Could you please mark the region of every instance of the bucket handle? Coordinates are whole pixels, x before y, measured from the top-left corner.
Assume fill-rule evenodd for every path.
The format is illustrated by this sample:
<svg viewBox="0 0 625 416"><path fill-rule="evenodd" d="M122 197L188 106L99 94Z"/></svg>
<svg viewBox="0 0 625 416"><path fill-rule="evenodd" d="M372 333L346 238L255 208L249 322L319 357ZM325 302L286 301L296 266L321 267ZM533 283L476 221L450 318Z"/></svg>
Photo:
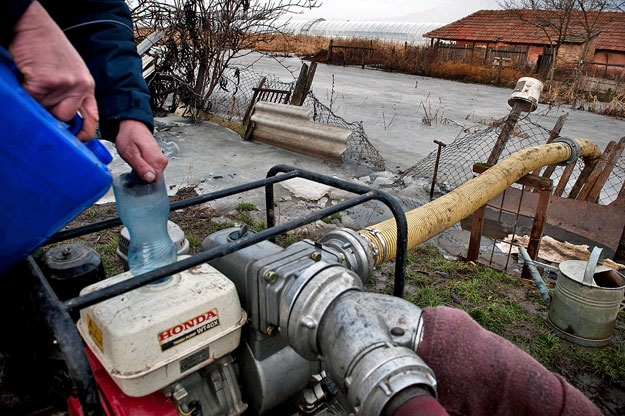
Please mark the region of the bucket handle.
<svg viewBox="0 0 625 416"><path fill-rule="evenodd" d="M594 247L592 251L586 266L584 276L583 283L591 286L595 283L593 278L596 270L597 264L601 264L603 261L603 248L599 247Z"/></svg>

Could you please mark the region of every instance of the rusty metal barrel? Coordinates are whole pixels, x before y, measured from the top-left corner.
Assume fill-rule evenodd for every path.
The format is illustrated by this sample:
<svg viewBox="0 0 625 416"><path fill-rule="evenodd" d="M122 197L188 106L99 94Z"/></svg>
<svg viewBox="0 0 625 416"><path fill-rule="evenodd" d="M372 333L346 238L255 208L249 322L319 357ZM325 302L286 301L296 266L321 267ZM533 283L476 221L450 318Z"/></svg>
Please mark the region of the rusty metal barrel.
<svg viewBox="0 0 625 416"><path fill-rule="evenodd" d="M575 260L565 261L560 264L558 277L550 306L548 321L558 336L580 345L591 347L600 347L608 344L613 334L615 324L621 303L625 294L625 277L611 268L599 264L602 249L595 247L588 262Z"/></svg>

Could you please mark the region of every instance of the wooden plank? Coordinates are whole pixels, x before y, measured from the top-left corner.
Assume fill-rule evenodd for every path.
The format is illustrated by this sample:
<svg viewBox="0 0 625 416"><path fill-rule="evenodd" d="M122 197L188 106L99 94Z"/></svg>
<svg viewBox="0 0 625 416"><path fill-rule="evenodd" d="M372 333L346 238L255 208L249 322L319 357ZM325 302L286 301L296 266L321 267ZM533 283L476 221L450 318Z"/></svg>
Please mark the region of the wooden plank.
<svg viewBox="0 0 625 416"><path fill-rule="evenodd" d="M550 144L555 138L559 137L561 130L563 127L568 116L568 113L566 113L559 117L550 133L550 135L545 143ZM533 175L540 175L541 169L537 169L532 172ZM553 169L549 175L541 175L549 178L555 169L555 164ZM550 167L549 167L544 171L547 172Z"/></svg>
<svg viewBox="0 0 625 416"><path fill-rule="evenodd" d="M551 190L552 185L552 181L551 179L533 175L529 174L519 179L516 183L527 186L535 187L541 189L547 189ZM473 172L478 173L482 173L489 169L493 165L486 163L475 163L473 166Z"/></svg>
<svg viewBox="0 0 625 416"><path fill-rule="evenodd" d="M591 174L595 167L598 162L598 159L591 160L585 161L585 165L582 171L578 177L567 198L575 199Z"/></svg>
<svg viewBox="0 0 625 416"><path fill-rule="evenodd" d="M540 243L546 218L550 203L551 193L549 190L544 190L540 192L531 232L530 239L528 246L528 253L531 258L535 260L539 250Z"/></svg>
<svg viewBox="0 0 625 416"><path fill-rule="evenodd" d="M496 164L498 161L518 121L523 104L517 100L514 104L506 120L498 138L486 163L492 164Z"/></svg>
<svg viewBox="0 0 625 416"><path fill-rule="evenodd" d="M303 104L308 94L311 89L312 85L316 72L317 66L317 62L312 62L308 70L307 78L305 86L305 93L300 105L304 105Z"/></svg>
<svg viewBox="0 0 625 416"><path fill-rule="evenodd" d="M306 82L307 77L308 73L308 65L303 63L297 80L294 89L291 102L291 105L300 106L304 99Z"/></svg>
<svg viewBox="0 0 625 416"><path fill-rule="evenodd" d="M608 157L606 165L598 177L586 199L587 200L593 202L598 200L601 191L603 187L607 181L614 168L617 161L620 157L623 152L625 145L625 137L622 137L611 153Z"/></svg>
<svg viewBox="0 0 625 416"><path fill-rule="evenodd" d="M625 223L625 210L619 206L602 205L594 204L584 201L552 196L547 216L545 232L549 233L549 227L556 227L573 235L570 241L576 244L586 244L590 241L600 244L613 252L617 249ZM540 193L524 192L520 214L526 217L533 217L536 211ZM515 213L518 208L521 191L515 188L507 188L504 203L504 209ZM497 208L502 205L501 194L487 203ZM490 216L487 211L486 217Z"/></svg>
<svg viewBox="0 0 625 416"><path fill-rule="evenodd" d="M265 83L266 81L266 77L263 77L260 81L258 85L254 90L254 94L246 112L242 121L244 125L248 125L251 114L254 106L258 99L260 92L260 90Z"/></svg>
<svg viewBox="0 0 625 416"><path fill-rule="evenodd" d="M574 162L573 164L567 165L563 172L563 173L554 191L553 195L558 197L562 196L563 193L572 173L573 172L576 165Z"/></svg>
<svg viewBox="0 0 625 416"><path fill-rule="evenodd" d="M616 199L611 203L608 205L619 206L625 206L625 182L624 182L618 195Z"/></svg>
<svg viewBox="0 0 625 416"><path fill-rule="evenodd" d="M608 159L616 146L616 142L612 141L606 146L605 152L601 156L597 164L576 199L581 200L587 200L591 190L604 168L606 167Z"/></svg>

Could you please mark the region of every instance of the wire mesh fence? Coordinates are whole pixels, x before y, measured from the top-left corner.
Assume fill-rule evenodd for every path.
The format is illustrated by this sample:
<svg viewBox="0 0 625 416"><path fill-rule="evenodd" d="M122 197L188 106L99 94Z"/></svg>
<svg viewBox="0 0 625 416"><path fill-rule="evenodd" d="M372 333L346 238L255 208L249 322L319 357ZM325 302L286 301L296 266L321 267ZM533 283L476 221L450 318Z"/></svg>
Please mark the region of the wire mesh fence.
<svg viewBox="0 0 625 416"><path fill-rule="evenodd" d="M228 120L238 121L242 121L254 93L253 89L259 86L262 79L266 79L262 87L279 90L293 91L295 85L295 81L289 82L280 81L277 77L269 75L265 75L248 70L234 67L226 69L222 77L220 78L219 85L212 94L206 110L210 113Z"/></svg>
<svg viewBox="0 0 625 416"><path fill-rule="evenodd" d="M441 150L437 179L437 183L442 191L449 191L458 187L472 178L473 174L472 168L474 163L485 162L488 158L505 122L506 117L493 121L481 128L473 129L465 129L456 139ZM523 149L546 143L551 133L550 129L540 125L526 116L519 120L513 131L499 160ZM621 156L617 161L613 170L602 190L599 197L599 203L608 204L617 198L625 180L625 156ZM436 159L437 152L433 151L415 165L404 172L403 177L409 176L427 178L432 178ZM579 159L564 189L563 196L567 196L572 188L584 167L584 161ZM558 182L565 168L559 165L551 176L555 186Z"/></svg>
<svg viewBox="0 0 625 416"><path fill-rule="evenodd" d="M310 93L304 103L304 106L313 107L312 120L316 122L324 123L352 130L352 134L348 137L347 149L343 154L343 158L358 163L362 163L370 165L380 170L384 170L385 166L384 159L373 145L369 141L361 122L349 122L332 112L330 108L322 103L311 93Z"/></svg>
<svg viewBox="0 0 625 416"><path fill-rule="evenodd" d="M263 77L265 80L263 88L282 90L293 92L295 81L289 82L280 81L276 76L264 75L247 69L235 68L228 68L220 80L218 88L212 94L206 110L210 113L222 118L233 121L242 121L254 94L253 89L259 86ZM324 123L349 129L353 132L348 139L347 148L343 155L343 159L371 166L380 170L384 170L384 159L373 145L369 141L361 122L349 122L335 114L331 108L322 103L310 92L304 103L305 107L311 107L311 119L316 122Z"/></svg>

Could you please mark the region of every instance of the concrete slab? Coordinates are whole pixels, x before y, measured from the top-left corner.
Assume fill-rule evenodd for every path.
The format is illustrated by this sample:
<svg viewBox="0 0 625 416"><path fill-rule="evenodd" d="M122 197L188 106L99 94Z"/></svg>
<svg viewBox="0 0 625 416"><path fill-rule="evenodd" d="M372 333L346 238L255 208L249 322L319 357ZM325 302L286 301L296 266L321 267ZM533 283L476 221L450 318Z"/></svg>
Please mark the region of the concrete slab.
<svg viewBox="0 0 625 416"><path fill-rule="evenodd" d="M302 178L297 178L282 182L279 184L292 193L295 197L311 201L317 201L329 193L332 188L329 186L310 181Z"/></svg>

